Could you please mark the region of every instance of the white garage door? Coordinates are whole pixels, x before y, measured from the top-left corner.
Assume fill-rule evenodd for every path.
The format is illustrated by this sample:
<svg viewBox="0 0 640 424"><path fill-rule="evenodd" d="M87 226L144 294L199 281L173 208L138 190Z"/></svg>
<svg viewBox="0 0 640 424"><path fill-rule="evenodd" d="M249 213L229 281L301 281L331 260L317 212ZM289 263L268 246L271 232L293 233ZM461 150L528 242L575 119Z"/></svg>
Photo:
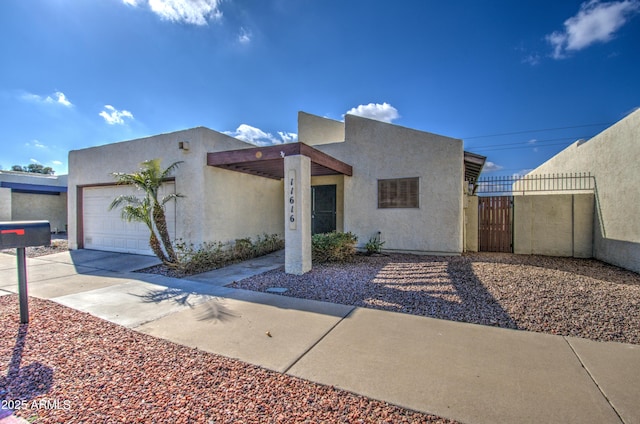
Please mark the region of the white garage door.
<svg viewBox="0 0 640 424"><path fill-rule="evenodd" d="M122 219L120 209L108 210L111 203L118 195L133 195L143 198L143 193L129 186L106 186L102 187L87 187L83 189L83 214L84 248L89 249L148 255L154 255L149 246L149 231L145 224L137 222L128 222ZM168 229L173 241L175 238L175 224L176 220L175 203L172 201L166 204L166 213ZM175 183L165 183L161 189L160 198L167 193L175 193Z"/></svg>

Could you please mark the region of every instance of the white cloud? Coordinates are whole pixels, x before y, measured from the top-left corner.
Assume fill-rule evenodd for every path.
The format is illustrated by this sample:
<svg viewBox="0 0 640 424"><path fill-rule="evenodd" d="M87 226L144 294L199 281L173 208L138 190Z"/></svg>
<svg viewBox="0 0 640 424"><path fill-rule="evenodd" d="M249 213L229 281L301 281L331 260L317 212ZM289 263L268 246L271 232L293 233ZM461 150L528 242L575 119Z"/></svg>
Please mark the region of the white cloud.
<svg viewBox="0 0 640 424"><path fill-rule="evenodd" d="M250 43L253 35L244 28L240 28L240 33L238 37L238 41L242 44L246 44Z"/></svg>
<svg viewBox="0 0 640 424"><path fill-rule="evenodd" d="M349 110L345 113L355 115L390 123L400 117L396 108L385 102L384 104L370 103L366 105L360 105Z"/></svg>
<svg viewBox="0 0 640 424"><path fill-rule="evenodd" d="M25 93L20 97L24 100L37 103L58 104L67 107L72 107L73 105L67 98L63 92L57 91L50 95L46 96L42 96L35 94L29 93Z"/></svg>
<svg viewBox="0 0 640 424"><path fill-rule="evenodd" d="M534 170L533 168L531 169L523 169L517 172L512 174L512 178L520 178L528 174Z"/></svg>
<svg viewBox="0 0 640 424"><path fill-rule="evenodd" d="M577 14L564 22L564 30L554 32L546 36L546 40L550 43L553 48L552 57L556 59L566 58L568 52L581 50L597 42L605 43L611 40L615 32L627 22L629 17L640 10L640 0L626 0L603 3L598 0L591 0L582 4Z"/></svg>
<svg viewBox="0 0 640 424"><path fill-rule="evenodd" d="M538 65L540 62L540 55L536 53L531 53L524 57L521 61L521 63L525 63L534 66Z"/></svg>
<svg viewBox="0 0 640 424"><path fill-rule="evenodd" d="M30 162L36 164L40 164L40 162L36 159L32 158L31 157Z"/></svg>
<svg viewBox="0 0 640 424"><path fill-rule="evenodd" d="M45 149L47 146L40 142L39 140L35 139L30 142L25 143L25 146L28 147L34 147L42 149Z"/></svg>
<svg viewBox="0 0 640 424"><path fill-rule="evenodd" d="M72 103L67 99L64 93L60 92L56 92L54 93L55 99L54 99L49 96L44 100L51 103L57 103L67 107L71 107Z"/></svg>
<svg viewBox="0 0 640 424"><path fill-rule="evenodd" d="M51 163L54 165L61 165L64 163L62 162L57 160L53 160Z"/></svg>
<svg viewBox="0 0 640 424"><path fill-rule="evenodd" d="M133 114L126 110L116 110L113 106L109 105L104 105L105 110L99 113L99 116L103 117L107 123L111 125L118 124L123 125L125 122L123 118L134 119Z"/></svg>
<svg viewBox="0 0 640 424"><path fill-rule="evenodd" d="M482 170L484 172L495 172L500 170L503 169L503 166L498 165L493 162L489 161L487 161L484 166Z"/></svg>
<svg viewBox="0 0 640 424"><path fill-rule="evenodd" d="M148 4L149 8L162 19L174 22L178 22L196 25L207 25L209 20L218 20L222 18L222 12L220 9L220 4L223 0L121 0L126 4L130 6L137 6L143 4Z"/></svg>
<svg viewBox="0 0 640 424"><path fill-rule="evenodd" d="M258 128L246 124L242 124L234 131L225 131L224 133L231 136L246 142L259 146L274 145L292 142L296 142L298 137L296 133L278 132L278 136L275 136L270 133L265 132Z"/></svg>

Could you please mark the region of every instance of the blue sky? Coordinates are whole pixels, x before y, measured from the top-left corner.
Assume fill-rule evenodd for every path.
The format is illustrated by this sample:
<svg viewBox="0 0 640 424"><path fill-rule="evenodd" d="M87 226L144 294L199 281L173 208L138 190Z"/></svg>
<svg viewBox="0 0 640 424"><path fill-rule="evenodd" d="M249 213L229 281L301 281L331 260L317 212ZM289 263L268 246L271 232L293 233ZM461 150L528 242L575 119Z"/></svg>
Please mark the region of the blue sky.
<svg viewBox="0 0 640 424"><path fill-rule="evenodd" d="M349 0L1 0L0 5L0 111L1 169L37 162L54 168L57 174L67 173L67 151L203 125L261 145L296 140L298 110L340 120L348 112L465 140L466 150L489 156L484 175L511 175L537 166L575 140L593 136L640 106L640 0L592 1L553 0L513 1Z"/></svg>

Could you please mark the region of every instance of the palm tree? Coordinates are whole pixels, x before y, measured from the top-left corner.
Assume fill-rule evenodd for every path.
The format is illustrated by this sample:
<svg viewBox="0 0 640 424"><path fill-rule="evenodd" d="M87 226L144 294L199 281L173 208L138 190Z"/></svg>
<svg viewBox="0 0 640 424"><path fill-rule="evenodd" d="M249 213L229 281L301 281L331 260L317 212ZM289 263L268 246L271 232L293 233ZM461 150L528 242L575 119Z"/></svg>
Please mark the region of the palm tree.
<svg viewBox="0 0 640 424"><path fill-rule="evenodd" d="M111 210L120 206L124 203L127 204L122 208L121 213L122 219L131 222L142 222L148 227L150 234L149 245L154 253L162 262L166 264L169 262L155 233L151 216L151 205L148 197L141 199L134 196L121 195L114 199L108 209Z"/></svg>
<svg viewBox="0 0 640 424"><path fill-rule="evenodd" d="M126 204L122 211L123 219L134 220L145 223L151 232L150 241L151 248L161 261L167 265L177 265L178 261L169 234L166 222L165 209L165 204L183 195L171 193L159 200L159 191L163 181L183 162L175 162L163 171L160 165L160 159L153 159L142 162L140 172L132 173L112 173L119 184L127 184L132 185L145 193L145 197L142 201L134 196L120 196L112 202L110 209Z"/></svg>

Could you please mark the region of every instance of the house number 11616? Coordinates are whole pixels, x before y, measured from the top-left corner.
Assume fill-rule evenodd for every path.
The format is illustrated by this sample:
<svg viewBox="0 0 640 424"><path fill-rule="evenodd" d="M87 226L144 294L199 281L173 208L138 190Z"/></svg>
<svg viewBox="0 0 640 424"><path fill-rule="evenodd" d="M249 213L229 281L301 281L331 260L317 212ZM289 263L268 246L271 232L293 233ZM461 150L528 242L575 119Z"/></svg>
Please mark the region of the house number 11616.
<svg viewBox="0 0 640 424"><path fill-rule="evenodd" d="M290 170L288 177L288 186L289 202L287 206L289 214L289 227L292 231L296 229L296 209L295 186L295 170Z"/></svg>

